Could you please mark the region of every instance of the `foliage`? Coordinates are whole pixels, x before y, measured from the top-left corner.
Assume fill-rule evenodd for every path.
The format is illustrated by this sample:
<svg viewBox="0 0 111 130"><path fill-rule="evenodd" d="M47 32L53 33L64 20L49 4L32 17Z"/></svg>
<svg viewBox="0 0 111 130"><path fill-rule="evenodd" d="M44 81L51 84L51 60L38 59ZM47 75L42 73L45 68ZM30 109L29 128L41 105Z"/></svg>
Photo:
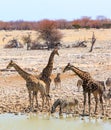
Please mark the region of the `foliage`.
<svg viewBox="0 0 111 130"><path fill-rule="evenodd" d="M37 42L33 42L31 48L33 50L42 50L47 49L47 47L44 43L44 45Z"/></svg>
<svg viewBox="0 0 111 130"><path fill-rule="evenodd" d="M24 44L27 43L31 43L31 37L29 33L27 36L23 36L22 39Z"/></svg>
<svg viewBox="0 0 111 130"><path fill-rule="evenodd" d="M110 23L111 25L111 19L109 19L104 16L97 16L97 18L95 19L91 19L90 17L85 16L83 17L79 18L81 19L75 19L71 21L68 21L64 19L56 20L50 20L34 21L25 21L21 20L15 21L3 22L5 21L0 21L0 30L36 30L40 27L39 26L45 27L44 26L40 24L41 22L44 23L45 26L47 26L47 30L49 26L49 30L50 29L53 27L60 29L67 29L80 28L78 27L85 28L111 28Z"/></svg>
<svg viewBox="0 0 111 130"><path fill-rule="evenodd" d="M111 28L111 23L104 23L103 26L103 28Z"/></svg>
<svg viewBox="0 0 111 130"><path fill-rule="evenodd" d="M3 47L6 48L23 48L23 45L15 39L11 40Z"/></svg>
<svg viewBox="0 0 111 130"><path fill-rule="evenodd" d="M42 20L44 21L40 21L38 27L38 29L37 29L39 33L39 38L44 40L48 48L49 49L53 48L57 45L58 41L59 43L62 37L62 34L60 32L57 28L56 22L51 20Z"/></svg>
<svg viewBox="0 0 111 130"><path fill-rule="evenodd" d="M73 24L72 26L76 29L78 29L82 27L78 24Z"/></svg>

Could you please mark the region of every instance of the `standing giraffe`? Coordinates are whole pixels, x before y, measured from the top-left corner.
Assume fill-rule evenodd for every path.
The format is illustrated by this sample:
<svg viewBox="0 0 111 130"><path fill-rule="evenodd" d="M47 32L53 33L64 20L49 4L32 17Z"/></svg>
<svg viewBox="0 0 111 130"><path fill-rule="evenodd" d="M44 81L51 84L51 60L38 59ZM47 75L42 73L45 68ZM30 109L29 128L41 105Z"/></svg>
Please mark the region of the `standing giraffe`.
<svg viewBox="0 0 111 130"><path fill-rule="evenodd" d="M80 90L81 85L82 87L83 81L84 80L79 79L78 79L77 83L78 93Z"/></svg>
<svg viewBox="0 0 111 130"><path fill-rule="evenodd" d="M93 32L91 44L91 48L90 48L89 52L92 52L94 44L96 41L95 35L94 32Z"/></svg>
<svg viewBox="0 0 111 130"><path fill-rule="evenodd" d="M103 93L103 86L98 82L93 79L88 72L84 71L81 70L74 66L69 63L68 64L64 69L63 72L70 70L72 70L74 72L83 80L83 85L82 83L83 89L84 101L84 105L83 114L83 116L85 112L86 98L86 93L88 93L88 97L89 111L89 116L90 114L90 103L91 105L90 99L91 93L94 95L95 101L96 102L94 114L95 112L96 114L98 102L98 95L99 95L101 106L102 104L102 113L104 113L103 105L103 101L102 97Z"/></svg>
<svg viewBox="0 0 111 130"><path fill-rule="evenodd" d="M54 79L55 88L59 86L59 84L61 88L61 79L60 75L62 74L58 73L57 74L57 75Z"/></svg>
<svg viewBox="0 0 111 130"><path fill-rule="evenodd" d="M7 65L7 69L11 68L12 67L16 68L15 69L19 74L26 82L27 90L28 88L29 97L30 109L34 108L33 107L34 98L34 93L33 95L33 96L31 96L32 92L35 93L34 92L38 93L38 91L40 91L42 98L43 102L42 103L42 109L43 109L45 96L48 103L48 107L49 105L49 97L48 99L49 96L46 92L46 85L43 81L36 78L37 77L33 75L26 72L15 63L11 60L9 64ZM38 106L37 94L36 96L36 100L37 106Z"/></svg>
<svg viewBox="0 0 111 130"><path fill-rule="evenodd" d="M44 81L46 84L46 90L49 95L50 88L51 78L50 78L53 68L54 56L57 55L59 56L58 50L59 49L55 48L50 55L48 63L41 73L40 75L40 79Z"/></svg>

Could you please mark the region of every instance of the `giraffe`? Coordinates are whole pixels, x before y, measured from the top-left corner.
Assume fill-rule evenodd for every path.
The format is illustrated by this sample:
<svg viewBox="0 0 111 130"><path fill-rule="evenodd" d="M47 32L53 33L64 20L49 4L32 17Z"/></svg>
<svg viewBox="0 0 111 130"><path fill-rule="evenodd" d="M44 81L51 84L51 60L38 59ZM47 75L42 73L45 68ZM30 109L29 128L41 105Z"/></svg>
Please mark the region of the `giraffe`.
<svg viewBox="0 0 111 130"><path fill-rule="evenodd" d="M83 81L82 79L78 79L77 83L78 91L79 92L81 85L82 87ZM106 90L105 82L103 81L99 81L97 79L97 83L98 82L104 87L104 90Z"/></svg>
<svg viewBox="0 0 111 130"><path fill-rule="evenodd" d="M89 52L92 52L95 41L96 43L96 38L94 32L93 32L91 44L91 48L90 48Z"/></svg>
<svg viewBox="0 0 111 130"><path fill-rule="evenodd" d="M105 82L107 87L111 88L111 78L109 78L111 77L107 78L106 82Z"/></svg>
<svg viewBox="0 0 111 130"><path fill-rule="evenodd" d="M77 83L78 93L80 90L81 85L82 87L83 81L84 80L79 79L78 79Z"/></svg>
<svg viewBox="0 0 111 130"><path fill-rule="evenodd" d="M42 71L39 77L39 78L45 82L46 84L46 90L49 95L50 88L51 78L50 78L53 68L54 56L57 55L59 56L58 50L59 49L55 48L50 55L48 63L44 69Z"/></svg>
<svg viewBox="0 0 111 130"><path fill-rule="evenodd" d="M100 83L96 81L91 77L90 73L89 73L85 71L83 71L78 68L74 66L69 63L68 63L64 69L63 72L65 72L69 70L71 70L77 74L83 81L83 85L82 83L83 89L84 103L83 114L83 116L85 112L86 100L86 93L88 93L88 98L89 112L89 116L90 114L90 107L91 101L90 103L91 92L94 96L96 104L95 105L95 110L94 112L96 115L98 103L98 96L99 94L100 101L102 108L102 114L104 114L103 103L103 99L102 99L104 88Z"/></svg>
<svg viewBox="0 0 111 130"><path fill-rule="evenodd" d="M11 69L9 68L14 67L15 69L19 74L26 82L27 90L28 88L29 97L30 109L33 109L34 96L34 93L33 95L33 96L31 96L33 91L33 94L34 92L37 92L37 94L39 90L40 91L42 98L42 108L43 110L44 102L45 97L46 99L49 107L49 97L48 99L49 96L46 92L46 85L42 80L35 78L37 77L33 75L28 73L25 71L19 66L14 62L11 60L7 66L7 69ZM37 97L36 95L36 100L37 106L38 108L38 102Z"/></svg>
<svg viewBox="0 0 111 130"><path fill-rule="evenodd" d="M111 88L109 89L104 91L103 93L103 97L106 104L105 107L106 105L105 109L106 111L109 104L110 106L111 102L110 104L111 94Z"/></svg>
<svg viewBox="0 0 111 130"><path fill-rule="evenodd" d="M59 84L61 88L61 80L60 75L62 74L58 73L57 74L57 75L54 79L55 88L59 86Z"/></svg>

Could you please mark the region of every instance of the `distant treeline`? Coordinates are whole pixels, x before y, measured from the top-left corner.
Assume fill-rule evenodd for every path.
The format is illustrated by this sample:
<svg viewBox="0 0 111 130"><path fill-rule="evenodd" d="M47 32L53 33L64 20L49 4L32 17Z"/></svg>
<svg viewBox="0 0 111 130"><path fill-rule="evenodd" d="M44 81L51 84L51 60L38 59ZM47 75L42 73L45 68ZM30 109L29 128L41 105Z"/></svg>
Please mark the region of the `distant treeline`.
<svg viewBox="0 0 111 130"><path fill-rule="evenodd" d="M106 18L102 16L98 16L100 17L96 17L98 18L96 19L95 20L90 18L91 17L83 17L79 19L76 19L72 21L68 21L64 19L56 20L50 20L53 21L55 24L56 22L56 27L59 29L72 29L77 28L75 29L84 28L88 28L86 29L93 28L98 28L96 29L103 28L111 28L111 19ZM41 21L42 21L44 20L38 21L30 21L32 22L28 21L19 20L17 21L10 21L8 22L0 21L0 30L37 30L39 27Z"/></svg>

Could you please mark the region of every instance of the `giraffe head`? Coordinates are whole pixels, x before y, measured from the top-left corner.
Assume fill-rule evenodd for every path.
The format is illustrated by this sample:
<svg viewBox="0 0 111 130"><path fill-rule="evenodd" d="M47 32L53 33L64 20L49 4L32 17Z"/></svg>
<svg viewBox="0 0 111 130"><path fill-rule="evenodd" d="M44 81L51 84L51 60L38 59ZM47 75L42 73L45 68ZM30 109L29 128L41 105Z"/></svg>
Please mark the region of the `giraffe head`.
<svg viewBox="0 0 111 130"><path fill-rule="evenodd" d="M56 107L62 103L62 100L58 98L54 103L52 106L51 111L51 113L54 113L56 109Z"/></svg>
<svg viewBox="0 0 111 130"><path fill-rule="evenodd" d="M8 69L12 67L14 63L12 60L11 60L7 66L6 68Z"/></svg>
<svg viewBox="0 0 111 130"><path fill-rule="evenodd" d="M55 48L53 51L54 54L59 56L58 49L59 48Z"/></svg>
<svg viewBox="0 0 111 130"><path fill-rule="evenodd" d="M72 66L73 67L69 62L63 70L63 73L69 70L71 70Z"/></svg>

